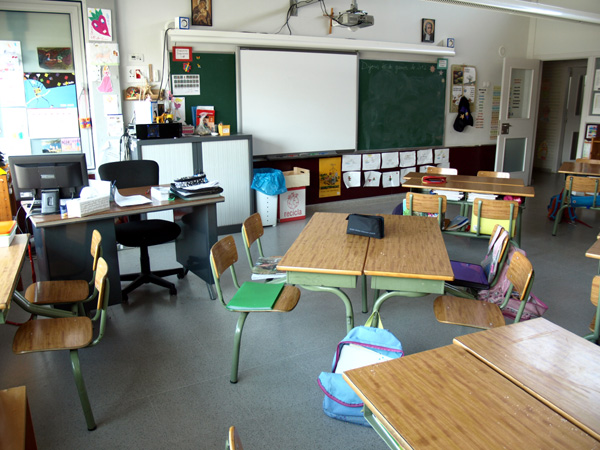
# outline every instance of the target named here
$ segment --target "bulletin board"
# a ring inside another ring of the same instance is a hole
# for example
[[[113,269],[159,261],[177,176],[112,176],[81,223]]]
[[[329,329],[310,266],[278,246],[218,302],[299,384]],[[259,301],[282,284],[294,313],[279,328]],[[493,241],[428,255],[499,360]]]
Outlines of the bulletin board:
[[[467,98],[469,102],[471,115],[475,112],[476,108],[477,78],[475,66],[465,65],[452,65],[450,77],[451,83],[450,95],[449,112],[454,113],[458,113],[458,105],[461,97],[463,96]]]
[[[191,62],[174,61],[170,53],[170,66],[171,74],[186,75],[199,75],[199,95],[182,95],[185,99],[185,120],[187,124],[194,125],[191,106],[214,106],[215,112],[215,124],[220,122],[230,125],[230,132],[235,135],[238,131],[236,100],[236,69],[235,54],[203,53],[193,53]]]

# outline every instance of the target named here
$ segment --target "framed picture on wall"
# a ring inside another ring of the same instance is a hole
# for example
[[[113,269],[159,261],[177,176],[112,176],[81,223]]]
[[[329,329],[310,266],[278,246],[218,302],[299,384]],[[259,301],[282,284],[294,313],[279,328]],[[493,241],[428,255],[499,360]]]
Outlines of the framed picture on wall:
[[[435,29],[435,19],[430,19],[422,18],[422,42],[433,43],[435,38],[434,39]]]
[[[212,26],[212,0],[192,0],[192,25],[199,26]]]
[[[180,47],[174,46],[172,50],[172,55],[173,61],[191,61],[192,59],[192,47]]]

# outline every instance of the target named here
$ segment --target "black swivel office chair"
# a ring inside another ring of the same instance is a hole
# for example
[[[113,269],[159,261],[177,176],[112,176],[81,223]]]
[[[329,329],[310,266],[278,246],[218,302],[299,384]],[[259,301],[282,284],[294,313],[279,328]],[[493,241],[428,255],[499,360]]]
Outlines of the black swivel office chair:
[[[122,290],[122,297],[125,302],[129,293],[143,284],[152,283],[168,288],[171,295],[176,295],[177,291],[174,284],[161,278],[170,275],[177,275],[179,279],[184,277],[186,272],[183,268],[157,271],[151,272],[148,247],[173,241],[179,236],[181,229],[177,224],[169,221],[156,219],[148,220],[143,220],[138,216],[130,216],[129,222],[115,225],[115,229],[117,242],[125,246],[140,248],[141,273],[121,275],[121,280],[134,280]],[[122,189],[159,184],[159,166],[155,161],[147,160],[132,160],[107,163],[100,166],[98,170],[100,178],[106,181],[114,181],[117,188]]]

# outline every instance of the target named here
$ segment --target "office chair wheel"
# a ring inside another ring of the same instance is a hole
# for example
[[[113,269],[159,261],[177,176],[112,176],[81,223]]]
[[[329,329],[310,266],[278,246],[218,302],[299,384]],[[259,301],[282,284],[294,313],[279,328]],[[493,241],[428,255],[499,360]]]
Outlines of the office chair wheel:
[[[177,295],[177,289],[173,287],[169,289],[170,295],[173,295],[171,296]]]
[[[128,303],[128,295],[126,294],[122,294],[122,302],[126,303],[127,301]]]
[[[188,269],[185,269],[177,273],[177,277],[178,279],[182,279],[186,276],[189,271]]]

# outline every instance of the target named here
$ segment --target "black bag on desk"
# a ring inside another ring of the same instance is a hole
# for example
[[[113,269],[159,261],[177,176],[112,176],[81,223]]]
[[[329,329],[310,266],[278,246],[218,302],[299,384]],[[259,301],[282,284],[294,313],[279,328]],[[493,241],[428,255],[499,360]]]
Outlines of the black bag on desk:
[[[347,218],[348,223],[347,228],[347,234],[351,234],[365,236],[380,239],[384,237],[384,218],[380,216],[365,215],[357,214],[350,214]]]

